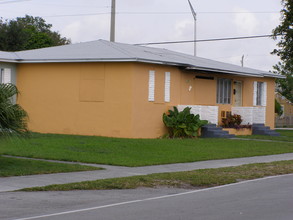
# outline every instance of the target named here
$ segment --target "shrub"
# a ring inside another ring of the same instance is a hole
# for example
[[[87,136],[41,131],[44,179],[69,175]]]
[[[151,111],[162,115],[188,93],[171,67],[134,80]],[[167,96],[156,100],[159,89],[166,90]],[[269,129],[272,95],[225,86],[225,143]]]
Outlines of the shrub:
[[[284,113],[283,112],[282,107],[280,103],[275,99],[275,113],[279,114],[277,115],[280,116]]]
[[[24,135],[28,133],[27,124],[28,115],[27,114],[22,108],[22,107],[17,104],[14,104],[12,98],[19,93],[15,85],[11,84],[0,84],[0,137],[3,136],[14,134]]]
[[[222,126],[226,128],[234,128],[238,126],[240,126],[240,124],[241,124],[243,120],[242,121],[241,115],[233,114],[234,115],[230,115],[225,118],[222,119],[223,126],[222,124]]]
[[[197,137],[199,128],[208,123],[208,121],[204,120],[200,120],[199,114],[195,115],[190,113],[190,107],[186,107],[183,111],[179,112],[177,108],[177,107],[174,106],[174,110],[169,110],[167,114],[165,112],[163,115],[163,121],[169,131],[169,137],[172,138],[176,138],[181,137],[179,138],[187,137],[191,138],[192,137]]]

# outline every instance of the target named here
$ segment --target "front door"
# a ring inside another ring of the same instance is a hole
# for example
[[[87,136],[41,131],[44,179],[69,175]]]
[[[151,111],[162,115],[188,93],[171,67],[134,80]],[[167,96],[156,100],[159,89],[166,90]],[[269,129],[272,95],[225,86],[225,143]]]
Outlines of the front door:
[[[242,106],[242,81],[234,81],[234,86],[233,93],[234,101],[233,99],[234,106]]]

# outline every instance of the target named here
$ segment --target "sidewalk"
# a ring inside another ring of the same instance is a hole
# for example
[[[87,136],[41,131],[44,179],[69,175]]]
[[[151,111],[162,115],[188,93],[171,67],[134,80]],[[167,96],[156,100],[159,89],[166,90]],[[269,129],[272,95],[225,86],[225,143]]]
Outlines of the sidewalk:
[[[189,171],[198,169],[215,168],[237,166],[245,164],[269,162],[285,160],[293,160],[293,153],[289,153],[285,154],[240,158],[228,159],[205,161],[189,163],[183,163],[163,165],[150,166],[140,167],[127,167],[103,165],[91,164],[83,164],[86,165],[90,165],[105,168],[105,170],[91,171],[80,172],[64,173],[53,174],[35,175],[15,177],[0,177],[0,192],[5,192],[17,190],[25,188],[33,187],[50,185],[55,184],[62,184],[75,182],[88,181],[100,179],[105,179],[110,178],[134,176],[139,175],[145,175],[155,173],[173,172],[184,171]]]

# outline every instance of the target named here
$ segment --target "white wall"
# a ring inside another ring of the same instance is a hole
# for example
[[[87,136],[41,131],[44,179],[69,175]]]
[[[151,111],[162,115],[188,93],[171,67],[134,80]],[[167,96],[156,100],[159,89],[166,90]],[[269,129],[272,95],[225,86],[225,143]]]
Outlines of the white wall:
[[[242,120],[243,118],[242,124],[251,124],[258,123],[265,124],[266,112],[266,111],[265,107],[232,107],[232,114],[236,114],[241,115]]]
[[[177,107],[179,111],[183,111],[184,108],[189,107],[191,108],[191,113],[195,115],[199,114],[201,120],[208,120],[209,123],[216,124],[217,126],[218,122],[218,106],[210,106],[192,105],[178,105]]]

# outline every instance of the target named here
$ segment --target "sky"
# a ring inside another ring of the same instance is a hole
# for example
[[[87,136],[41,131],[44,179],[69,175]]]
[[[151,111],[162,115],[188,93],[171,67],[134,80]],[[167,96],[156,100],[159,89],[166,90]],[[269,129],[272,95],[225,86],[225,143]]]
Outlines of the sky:
[[[116,42],[134,44],[152,42],[194,40],[194,20],[187,0],[116,0]],[[70,38],[73,43],[91,41],[101,39],[110,40],[110,22],[111,0],[0,0],[0,16],[4,19],[13,19],[27,15],[43,17],[49,23],[53,25],[52,29],[59,32],[63,37]],[[273,29],[280,23],[281,0],[190,0],[197,14],[196,32],[198,40],[221,38],[250,36],[271,34]],[[278,62],[278,57],[269,53],[276,48],[277,41],[270,38],[259,38],[255,39],[207,42],[200,42],[196,43],[197,51],[197,56],[237,65],[241,65],[241,59],[244,54],[244,66],[267,71],[272,70],[272,66]],[[194,49],[194,43],[153,45],[151,47],[159,47],[193,55]]]

